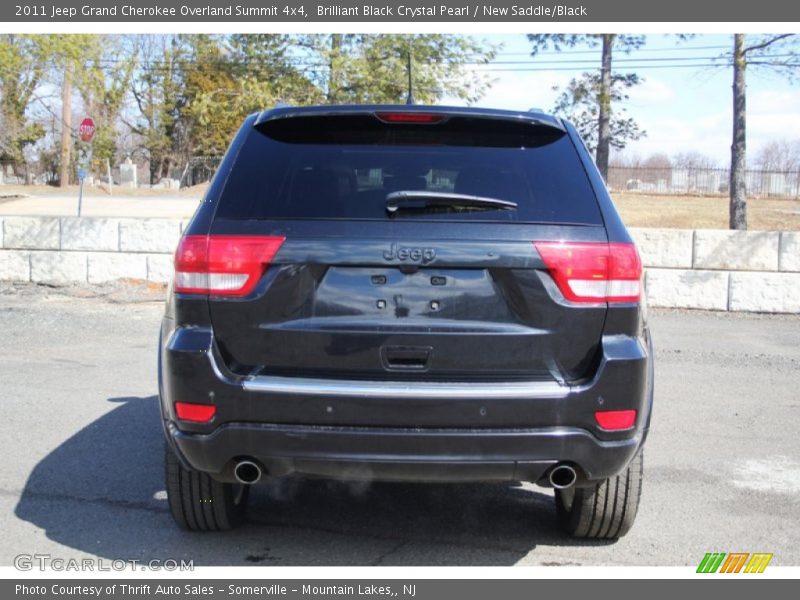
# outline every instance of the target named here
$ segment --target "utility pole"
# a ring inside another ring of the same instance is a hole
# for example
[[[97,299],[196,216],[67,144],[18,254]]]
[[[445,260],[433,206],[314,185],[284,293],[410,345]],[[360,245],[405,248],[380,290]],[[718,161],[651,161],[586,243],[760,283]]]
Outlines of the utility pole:
[[[69,183],[70,168],[71,132],[72,128],[71,123],[72,68],[70,64],[67,64],[64,73],[64,77],[62,93],[62,115],[61,154],[59,184],[60,187],[66,187]]]

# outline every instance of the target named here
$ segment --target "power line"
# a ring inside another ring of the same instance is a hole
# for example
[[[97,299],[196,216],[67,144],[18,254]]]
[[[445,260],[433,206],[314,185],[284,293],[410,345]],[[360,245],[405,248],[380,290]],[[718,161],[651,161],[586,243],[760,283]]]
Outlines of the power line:
[[[249,58],[216,60],[212,59],[206,60],[191,58],[179,58],[172,61],[151,60],[137,62],[139,66],[153,66],[168,65],[172,68],[188,64],[207,67],[220,66],[232,66],[263,65],[263,59]],[[619,58],[614,59],[614,64],[630,62],[663,62],[672,61],[676,62],[696,60],[720,60],[728,57],[704,55],[673,57],[631,57],[626,55]],[[593,59],[542,60],[537,57],[531,57],[527,60],[500,60],[480,61],[468,60],[464,64],[520,64],[543,63],[595,63],[600,62]],[[281,66],[327,66],[327,62],[294,58],[282,61]],[[95,64],[106,64],[111,65],[128,62],[124,59],[117,59],[106,58],[84,63],[86,67]],[[768,59],[795,56],[790,53],[763,56]]]
[[[715,45],[709,45],[705,46],[682,46],[654,48],[641,48],[630,51],[639,53],[658,52],[682,52],[700,50],[730,50],[731,46]],[[554,55],[558,54],[562,55],[593,54],[597,54],[599,49],[584,50],[564,49],[559,51],[553,50],[545,50],[537,52],[536,56],[546,55]],[[518,56],[532,56],[532,52],[506,52],[500,51],[497,55]]]
[[[588,68],[568,67],[533,67],[529,68],[491,68],[481,69],[481,72],[540,72],[563,71],[575,72],[586,71]],[[714,67],[724,67],[731,66],[719,63],[700,63],[696,64],[666,65],[652,65],[632,66],[628,68],[643,70],[668,69],[703,68]]]
[[[613,64],[641,63],[660,62],[681,62],[703,60],[729,60],[729,57],[706,56],[693,56],[691,57],[672,57],[644,58],[622,58],[613,60]],[[563,61],[549,60],[542,61],[538,60],[518,61],[492,61],[488,64],[566,64],[579,63],[598,64],[598,61],[594,61],[587,59],[581,60],[561,60]],[[788,54],[777,54],[768,56],[767,59],[788,58],[795,56],[789,52]],[[478,63],[468,63],[472,65]]]
[[[579,61],[529,61],[531,62],[461,63],[460,67],[482,72],[571,71],[575,72],[600,69],[597,62]],[[637,61],[627,62],[621,65],[617,64],[615,70],[687,69],[713,67],[728,67],[732,64],[728,61],[717,61],[708,57],[696,57],[683,62],[668,64],[660,63],[656,64]],[[182,65],[179,69],[169,68],[176,76],[181,72],[188,73],[207,72],[211,66],[200,63],[189,63]],[[322,63],[291,66],[298,69],[327,69],[329,65]],[[800,63],[776,62],[773,66],[788,67],[795,67]],[[169,70],[153,64],[149,69],[154,72],[165,72]]]
[[[730,57],[722,56],[694,55],[696,56],[664,57],[623,57],[615,60],[613,64],[627,68],[658,68],[650,63],[664,63],[664,67],[674,68],[702,66],[730,66]],[[238,67],[263,66],[263,60],[245,58],[234,60],[200,60],[192,58],[186,58],[168,62],[154,60],[141,62],[138,66],[154,71],[162,70],[181,71],[204,71],[218,67]],[[544,65],[553,65],[557,66],[576,65],[575,67],[566,67],[559,70],[583,70],[598,67],[598,61],[591,59],[544,60],[533,58],[526,60],[466,61],[460,65],[491,68],[496,66],[515,65],[527,66],[532,70]],[[312,69],[316,68],[325,69],[329,67],[328,63],[293,59],[283,61],[281,68]],[[759,64],[769,64],[772,60],[776,66],[795,66],[782,60],[797,57],[793,52],[759,57]],[[84,64],[84,67],[103,65],[113,65],[124,61],[120,59],[102,59]]]

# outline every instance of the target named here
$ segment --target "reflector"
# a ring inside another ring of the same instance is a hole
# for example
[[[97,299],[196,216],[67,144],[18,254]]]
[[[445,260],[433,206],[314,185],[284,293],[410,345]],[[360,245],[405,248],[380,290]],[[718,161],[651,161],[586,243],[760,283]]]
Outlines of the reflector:
[[[212,405],[181,402],[175,402],[175,408],[177,417],[181,420],[195,422],[208,422],[212,420],[216,412],[216,406]]]
[[[627,410],[595,411],[595,420],[602,429],[612,431],[629,429],[633,427],[636,419],[637,411],[633,409]]]

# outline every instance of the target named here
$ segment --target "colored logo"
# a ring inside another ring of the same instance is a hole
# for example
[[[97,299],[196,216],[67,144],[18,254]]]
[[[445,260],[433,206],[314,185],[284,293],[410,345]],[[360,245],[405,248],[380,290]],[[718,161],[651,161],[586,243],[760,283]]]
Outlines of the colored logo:
[[[696,572],[701,573],[763,573],[773,556],[773,553],[706,553],[699,565]]]

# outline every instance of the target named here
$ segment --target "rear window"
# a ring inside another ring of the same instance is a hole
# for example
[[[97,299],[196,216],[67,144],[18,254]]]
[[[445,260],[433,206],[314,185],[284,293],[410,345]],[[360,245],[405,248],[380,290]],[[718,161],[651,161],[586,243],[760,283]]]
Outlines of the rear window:
[[[486,118],[456,125],[386,125],[370,119],[370,127],[341,127],[342,120],[285,119],[272,127],[251,130],[242,146],[222,192],[217,218],[231,219],[396,219],[504,221],[546,223],[602,224],[597,202],[576,150],[566,134],[551,127],[535,127],[505,122],[496,125]],[[456,211],[447,209],[403,210],[390,217],[385,208],[387,194],[398,191],[441,192],[493,198],[518,203],[515,210]],[[289,121],[304,121],[303,127]]]

